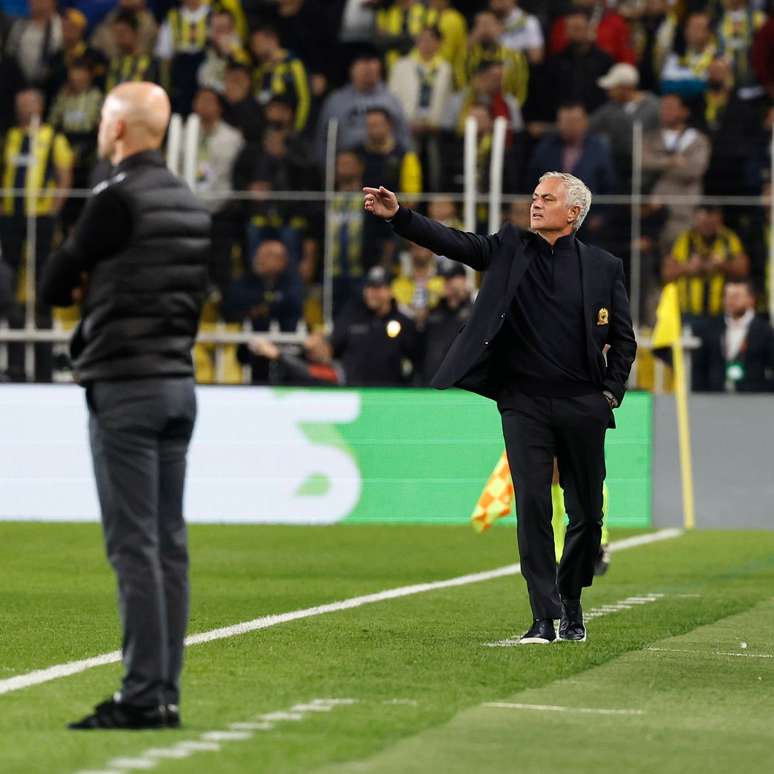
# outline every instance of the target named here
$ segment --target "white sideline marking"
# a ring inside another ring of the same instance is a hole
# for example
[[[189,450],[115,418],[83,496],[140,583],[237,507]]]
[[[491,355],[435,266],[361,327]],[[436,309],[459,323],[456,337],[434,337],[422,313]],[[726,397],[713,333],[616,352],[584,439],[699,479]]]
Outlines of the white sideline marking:
[[[179,742],[167,748],[152,748],[133,758],[116,758],[110,761],[108,765],[114,767],[111,771],[89,771],[81,770],[76,774],[123,774],[127,771],[137,770],[148,770],[154,768],[164,759],[186,758],[197,752],[218,752],[221,748],[220,742],[244,741],[253,738],[252,730],[270,730],[274,725],[264,722],[230,723],[229,728],[237,730],[203,732],[200,741]],[[305,707],[304,712],[313,713],[330,710],[337,706],[348,706],[358,703],[358,699],[345,698],[343,699],[315,699],[308,703],[295,705],[295,709]],[[279,719],[288,721],[302,719],[304,713],[283,711],[269,713]]]
[[[739,657],[766,658],[774,658],[774,654],[760,654],[746,653],[726,652],[714,651],[710,653],[704,652],[697,650],[650,647],[645,650],[650,651],[672,653],[686,653],[695,656],[709,655]]]
[[[281,624],[343,610],[353,609],[366,605],[438,590],[458,587],[514,575],[520,571],[520,564],[512,564],[491,570],[469,574],[444,580],[399,587],[318,606],[279,614],[265,616],[230,626],[215,629],[186,637],[185,644],[189,646],[237,636],[250,632],[268,628]],[[115,651],[87,659],[61,664],[0,680],[0,695],[23,689],[64,677],[80,673],[99,666],[115,663],[121,661],[121,651]],[[611,544],[610,551],[620,551],[678,537],[682,534],[682,530],[670,528],[653,533],[631,537]]]
[[[156,766],[156,762],[152,760],[148,760],[139,756],[138,758],[116,758],[109,761],[108,766],[118,769],[127,769],[132,770],[136,769],[143,770],[150,769]]]
[[[482,706],[491,708],[514,709],[577,713],[609,715],[643,715],[644,711],[636,709],[623,709],[585,708],[551,705],[543,705],[500,702],[490,702],[482,704]]]
[[[229,724],[229,728],[236,731],[265,731],[272,730],[274,726],[272,723],[264,722],[237,722]]]
[[[215,731],[207,732],[201,735],[201,739],[207,741],[219,742],[224,741],[242,741],[252,738],[253,734],[247,731],[232,731]]]

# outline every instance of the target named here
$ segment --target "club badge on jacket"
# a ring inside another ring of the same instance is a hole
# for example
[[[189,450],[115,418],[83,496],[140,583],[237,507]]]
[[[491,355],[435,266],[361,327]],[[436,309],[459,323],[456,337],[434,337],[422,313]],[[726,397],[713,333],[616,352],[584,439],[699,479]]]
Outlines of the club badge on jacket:
[[[608,309],[603,307],[598,311],[597,322],[596,324],[599,326],[607,325],[609,322],[609,314]]]

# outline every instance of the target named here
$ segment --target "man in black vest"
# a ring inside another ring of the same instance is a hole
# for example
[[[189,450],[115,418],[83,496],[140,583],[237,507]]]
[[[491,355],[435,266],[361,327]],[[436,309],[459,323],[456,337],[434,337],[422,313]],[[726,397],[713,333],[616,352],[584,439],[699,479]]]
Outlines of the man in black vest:
[[[584,641],[586,636],[580,601],[582,588],[591,585],[601,538],[605,430],[614,426],[612,410],[621,403],[636,350],[621,260],[580,242],[575,236],[591,205],[591,193],[582,181],[566,173],[544,173],[534,191],[528,232],[507,223],[496,235],[482,236],[449,228],[400,206],[395,195],[384,188],[365,188],[365,210],[391,222],[396,232],[409,240],[486,273],[471,316],[454,341],[431,384],[440,389],[457,386],[497,400],[516,495],[519,549],[534,621],[520,642],[545,644],[555,641],[554,619],[560,619],[559,640]],[[550,491],[554,456],[558,461],[570,521],[558,573],[554,553]]]
[[[112,177],[96,188],[71,236],[47,263],[40,289],[47,304],[65,306],[80,300],[83,314],[71,345],[75,378],[85,387],[90,416],[90,439],[108,557],[117,575],[123,635],[124,674],[120,693],[96,707],[93,713],[69,727],[79,729],[172,727],[179,725],[179,684],[188,611],[187,540],[182,508],[187,449],[195,422],[196,407],[191,354],[206,288],[211,217],[186,186],[169,172],[159,151],[171,113],[166,92],[152,83],[123,83],[109,94],[103,107],[99,135],[99,154],[113,163]]]

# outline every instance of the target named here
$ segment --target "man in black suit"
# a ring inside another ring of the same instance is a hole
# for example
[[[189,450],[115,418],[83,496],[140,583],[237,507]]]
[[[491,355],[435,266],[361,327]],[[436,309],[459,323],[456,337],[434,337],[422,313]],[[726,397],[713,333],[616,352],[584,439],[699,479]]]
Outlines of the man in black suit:
[[[694,354],[692,362],[692,389],[697,392],[774,392],[774,332],[769,324],[755,313],[755,295],[751,284],[747,280],[726,282],[723,299],[724,313],[722,317],[706,318],[697,324],[694,332],[701,341],[701,346]]]
[[[469,322],[462,328],[431,383],[436,388],[461,387],[497,401],[516,495],[519,549],[534,621],[520,642],[545,644],[555,641],[554,619],[560,618],[558,639],[584,641],[586,636],[580,600],[582,588],[591,585],[601,538],[603,483],[605,477],[604,440],[607,427],[615,427],[612,410],[622,402],[636,349],[621,260],[574,238],[591,205],[591,193],[582,181],[566,173],[544,173],[533,194],[529,232],[507,223],[496,235],[482,236],[451,229],[400,206],[395,194],[384,188],[365,188],[365,210],[390,222],[400,236],[486,273]],[[558,461],[570,521],[558,573],[554,553],[550,491],[554,456]]]

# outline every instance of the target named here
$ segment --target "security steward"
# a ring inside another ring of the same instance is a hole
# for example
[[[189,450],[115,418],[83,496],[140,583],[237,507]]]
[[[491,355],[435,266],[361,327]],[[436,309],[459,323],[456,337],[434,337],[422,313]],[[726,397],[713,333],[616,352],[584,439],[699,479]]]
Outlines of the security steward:
[[[414,322],[399,311],[392,294],[388,272],[381,266],[375,266],[369,270],[362,293],[362,299],[353,299],[344,309],[335,322],[330,344],[335,358],[340,359],[347,384],[361,386],[403,386],[411,381],[420,353],[420,344]]]
[[[75,729],[125,729],[178,727],[180,679],[188,611],[188,561],[186,529],[182,509],[187,450],[195,422],[196,406],[191,355],[207,283],[210,222],[208,211],[167,168],[159,151],[170,116],[169,100],[161,87],[145,82],[122,84],[110,92],[103,107],[98,140],[99,155],[113,162],[113,176],[94,190],[71,236],[46,264],[41,291],[47,303],[66,307],[75,300],[83,304],[83,317],[70,344],[75,377],[86,389],[91,447],[108,559],[117,574],[124,672],[120,692],[97,706],[92,714],[69,726]]]

